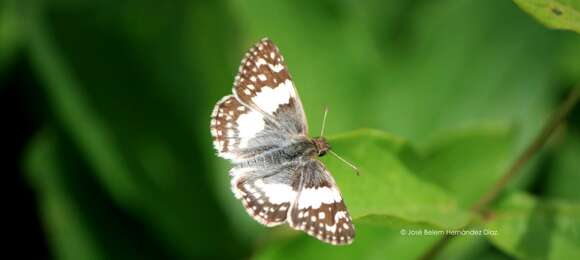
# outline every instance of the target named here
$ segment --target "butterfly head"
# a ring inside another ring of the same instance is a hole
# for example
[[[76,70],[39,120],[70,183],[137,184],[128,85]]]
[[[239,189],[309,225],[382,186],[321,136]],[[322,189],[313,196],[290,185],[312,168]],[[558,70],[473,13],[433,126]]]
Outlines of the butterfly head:
[[[317,137],[313,139],[312,140],[312,141],[315,147],[319,157],[324,156],[328,150],[329,151],[331,149],[330,145],[324,137]]]

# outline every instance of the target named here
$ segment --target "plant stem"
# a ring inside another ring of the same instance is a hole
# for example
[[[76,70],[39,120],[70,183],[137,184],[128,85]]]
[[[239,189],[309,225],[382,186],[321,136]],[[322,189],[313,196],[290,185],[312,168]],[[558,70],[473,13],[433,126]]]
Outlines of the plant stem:
[[[514,178],[522,167],[541,149],[558,127],[561,124],[577,102],[579,97],[579,92],[578,88],[573,88],[564,102],[560,106],[560,107],[543,128],[539,135],[534,140],[520,155],[507,171],[495,184],[488,192],[481,197],[479,201],[472,206],[471,210],[476,213],[481,213],[481,210],[490,204],[499,194],[503,190],[510,180]]]
[[[493,202],[512,179],[518,174],[520,170],[545,144],[562,123],[578,101],[580,94],[580,85],[571,90],[567,97],[543,128],[541,132],[535,137],[533,141],[517,158],[497,182],[471,207],[471,211],[477,216],[481,214],[483,210]],[[420,259],[432,259],[456,236],[450,235],[444,235],[441,239],[428,250]],[[474,216],[467,226],[473,225],[475,217]]]

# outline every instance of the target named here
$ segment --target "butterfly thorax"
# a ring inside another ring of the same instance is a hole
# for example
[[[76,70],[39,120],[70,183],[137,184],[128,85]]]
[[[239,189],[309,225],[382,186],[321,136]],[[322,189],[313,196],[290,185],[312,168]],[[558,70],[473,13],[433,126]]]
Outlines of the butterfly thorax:
[[[324,137],[316,137],[312,139],[311,140],[314,145],[316,149],[316,151],[319,157],[321,157],[325,155],[327,151],[331,149],[330,145]]]

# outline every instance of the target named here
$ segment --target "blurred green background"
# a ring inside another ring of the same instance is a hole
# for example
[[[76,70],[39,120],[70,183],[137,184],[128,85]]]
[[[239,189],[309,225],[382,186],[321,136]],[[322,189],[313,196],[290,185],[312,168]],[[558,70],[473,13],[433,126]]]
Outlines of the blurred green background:
[[[580,111],[577,106],[544,149],[535,156],[482,219],[468,210],[493,184],[536,135],[567,94],[580,80],[580,36],[573,31],[547,29],[542,25],[579,31],[580,1],[466,0],[270,1],[145,1],[1,0],[0,5],[0,96],[4,131],[5,167],[14,245],[28,249],[17,254],[59,259],[251,259],[414,259],[426,253],[440,237],[401,235],[401,230],[460,229],[471,219],[476,218],[475,228],[497,230],[497,236],[459,236],[436,256],[442,259],[556,259],[580,257]],[[331,157],[323,159],[337,180],[357,226],[357,238],[351,247],[328,246],[286,227],[267,229],[251,219],[229,191],[228,163],[215,156],[209,132],[209,116],[215,102],[229,92],[243,52],[266,35],[280,47],[302,98],[312,133],[319,132],[324,104],[330,107],[327,132],[335,150],[360,166],[363,174],[359,177]],[[559,16],[567,23],[559,27]]]

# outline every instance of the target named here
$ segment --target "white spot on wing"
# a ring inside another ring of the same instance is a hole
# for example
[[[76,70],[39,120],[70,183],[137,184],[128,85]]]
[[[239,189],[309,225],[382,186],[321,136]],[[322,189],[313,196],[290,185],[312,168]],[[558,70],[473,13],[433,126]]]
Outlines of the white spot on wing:
[[[332,225],[326,225],[326,230],[332,233],[335,233],[336,231],[336,224]]]
[[[264,183],[260,178],[253,183],[256,187],[263,191],[263,192],[268,199],[270,203],[275,204],[280,204],[292,201],[296,197],[296,192],[292,190],[292,187],[286,184]]]
[[[269,64],[270,69],[275,72],[277,72],[275,73],[279,72],[285,68],[280,64],[277,64],[273,66],[274,65]]]
[[[345,211],[339,211],[337,212],[336,212],[334,217],[336,224],[341,218],[345,218],[346,220],[346,216],[347,212]]]
[[[321,204],[329,204],[342,201],[341,195],[337,189],[326,187],[320,187],[316,188],[305,188],[301,193],[300,197],[298,201],[298,208],[306,208],[311,207],[314,209],[320,208]]]
[[[239,133],[238,134],[240,139],[240,143],[239,147],[244,148],[247,146],[248,142],[251,138],[255,137],[257,133],[263,130],[265,126],[265,123],[263,117],[260,113],[253,111],[249,111],[248,113],[242,114],[238,117],[237,121],[238,129]]]
[[[289,103],[290,98],[295,96],[294,86],[290,80],[286,80],[286,81],[280,84],[275,88],[268,87],[266,86],[262,88],[260,92],[256,93],[256,96],[252,98],[252,101],[261,109],[265,112],[271,114],[277,110],[280,105],[287,104]]]
[[[260,58],[255,62],[257,63],[255,63],[257,67],[261,66],[262,65],[266,65],[267,63],[264,59]]]

